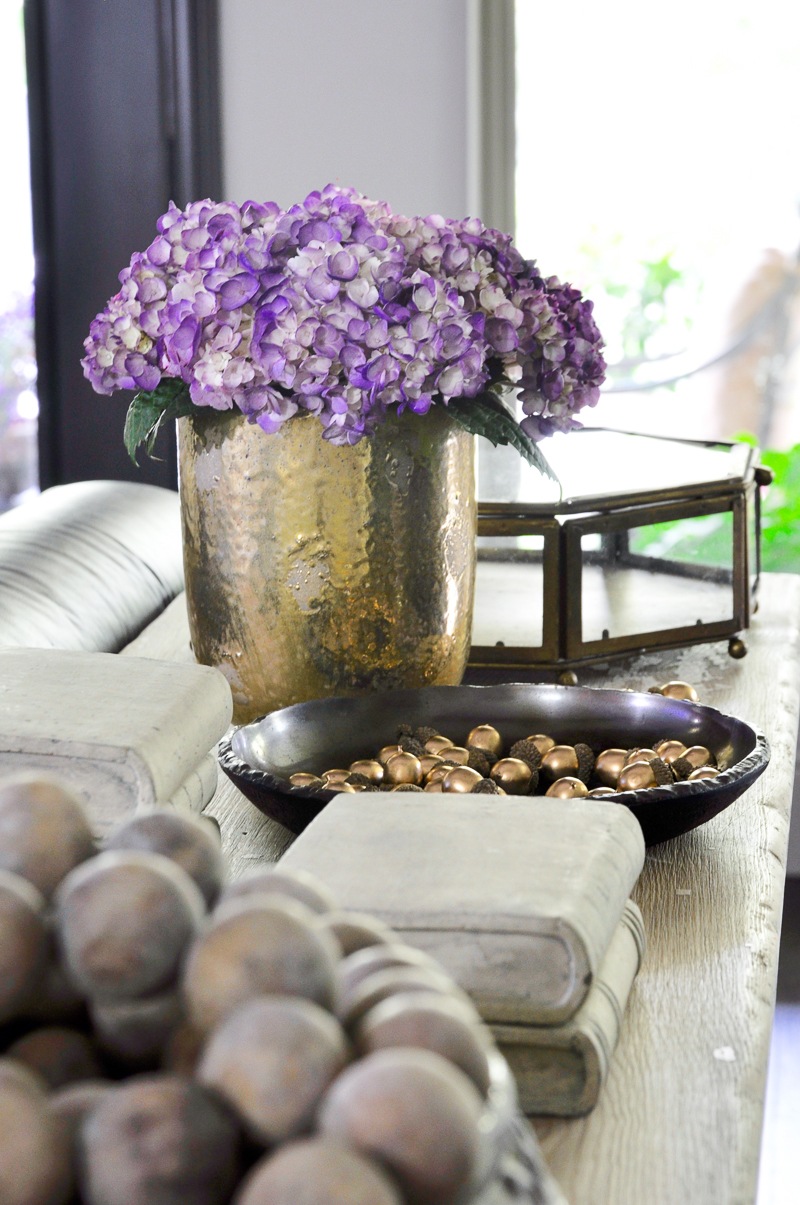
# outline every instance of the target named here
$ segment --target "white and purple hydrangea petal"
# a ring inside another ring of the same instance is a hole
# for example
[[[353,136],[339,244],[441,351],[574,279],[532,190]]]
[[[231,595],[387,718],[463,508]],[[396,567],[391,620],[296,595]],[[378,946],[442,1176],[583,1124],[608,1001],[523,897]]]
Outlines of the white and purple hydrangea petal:
[[[144,254],[136,254],[120,276],[121,289],[91,326],[82,369],[98,393],[121,388],[153,389],[164,374],[185,379],[196,404],[224,410],[234,405],[271,433],[301,409],[320,418],[325,438],[337,444],[356,444],[392,406],[419,414],[456,396],[474,396],[493,381],[516,387],[525,412],[523,427],[536,438],[575,426],[575,412],[596,403],[605,368],[591,302],[555,277],[542,278],[534,262],[524,262],[508,236],[486,227],[476,218],[448,222],[438,215],[407,218],[351,190],[330,184],[284,212],[275,204],[194,202],[182,210],[173,204],[157,223],[158,234]]]

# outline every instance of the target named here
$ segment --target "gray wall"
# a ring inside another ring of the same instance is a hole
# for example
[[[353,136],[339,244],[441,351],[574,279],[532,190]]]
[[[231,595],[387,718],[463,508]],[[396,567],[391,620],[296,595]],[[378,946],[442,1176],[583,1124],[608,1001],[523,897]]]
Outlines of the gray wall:
[[[448,217],[463,217],[468,211],[467,50],[468,0],[220,0],[224,192],[229,200],[273,200],[286,207],[331,181],[350,185],[374,199],[387,200],[395,212],[415,215],[436,212]]]

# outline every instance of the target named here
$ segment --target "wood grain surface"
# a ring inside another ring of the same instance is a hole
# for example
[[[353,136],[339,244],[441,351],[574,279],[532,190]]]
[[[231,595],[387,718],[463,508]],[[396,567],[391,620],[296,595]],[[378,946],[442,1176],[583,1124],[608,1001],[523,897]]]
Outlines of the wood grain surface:
[[[535,1124],[546,1156],[571,1205],[751,1205],[755,1198],[767,1062],[774,1006],[782,898],[800,702],[800,576],[766,575],[762,580],[761,604],[747,637],[751,653],[740,662],[729,658],[725,643],[643,655],[580,675],[584,685],[628,686],[642,690],[675,677],[693,682],[704,702],[748,720],[765,731],[772,748],[772,763],[757,784],[732,806],[702,828],[650,850],[634,896],[643,913],[648,942],[646,959],[632,991],[622,1033],[602,1099],[589,1117],[572,1120],[540,1120]],[[208,811],[219,819],[234,876],[250,865],[279,857],[293,839],[285,829],[261,816],[224,777]],[[186,658],[189,639],[178,599],[126,650],[140,656]],[[521,681],[527,675],[511,669],[504,677]]]

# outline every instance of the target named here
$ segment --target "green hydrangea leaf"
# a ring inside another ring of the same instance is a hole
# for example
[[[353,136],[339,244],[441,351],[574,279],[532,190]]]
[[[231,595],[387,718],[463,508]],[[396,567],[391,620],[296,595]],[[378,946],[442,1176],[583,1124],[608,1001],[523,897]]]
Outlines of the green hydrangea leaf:
[[[198,411],[191,399],[188,386],[182,380],[164,377],[154,391],[137,393],[130,404],[126,417],[124,432],[125,446],[132,461],[138,468],[137,455],[139,447],[144,444],[147,455],[154,459],[154,448],[157,437],[164,423]]]
[[[522,430],[516,419],[497,394],[488,389],[473,398],[459,397],[452,398],[447,405],[448,412],[470,433],[484,437],[494,445],[510,445],[540,472],[559,484],[558,479],[536,442]]]

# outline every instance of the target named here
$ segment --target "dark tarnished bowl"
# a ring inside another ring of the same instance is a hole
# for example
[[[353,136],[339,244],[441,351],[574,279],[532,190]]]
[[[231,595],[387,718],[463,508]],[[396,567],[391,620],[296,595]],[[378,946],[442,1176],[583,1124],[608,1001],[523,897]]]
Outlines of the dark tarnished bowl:
[[[436,727],[454,740],[463,741],[471,727],[485,722],[497,726],[508,745],[535,732],[546,732],[562,744],[583,741],[597,751],[610,747],[646,747],[665,737],[679,739],[687,746],[701,744],[713,751],[723,771],[715,778],[623,793],[615,797],[635,814],[650,846],[700,826],[732,803],[764,772],[770,757],[767,738],[746,723],[707,706],[650,694],[603,689],[532,684],[506,684],[491,686],[435,687],[317,700],[278,710],[237,730],[220,745],[219,758],[223,770],[256,807],[298,835],[336,793],[290,786],[288,776],[301,770],[316,773],[353,762],[396,740],[396,728],[400,722]]]

